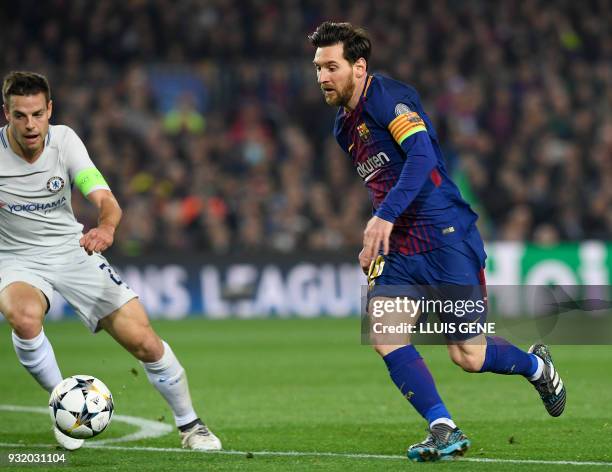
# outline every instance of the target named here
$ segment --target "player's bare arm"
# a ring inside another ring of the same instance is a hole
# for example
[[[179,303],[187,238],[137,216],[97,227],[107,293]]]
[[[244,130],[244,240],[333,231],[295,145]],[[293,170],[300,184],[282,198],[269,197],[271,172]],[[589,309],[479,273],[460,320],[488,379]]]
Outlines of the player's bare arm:
[[[87,198],[99,209],[98,226],[86,232],[80,240],[80,244],[90,255],[96,252],[103,252],[113,244],[115,231],[121,219],[122,211],[117,201],[111,191],[103,189],[98,189],[88,194]]]
[[[384,254],[387,255],[389,252],[389,243],[390,237],[394,224],[376,216],[373,216],[367,224],[364,233],[363,244],[363,248],[359,255],[359,260],[362,270],[367,274],[371,264],[376,258],[382,245]]]

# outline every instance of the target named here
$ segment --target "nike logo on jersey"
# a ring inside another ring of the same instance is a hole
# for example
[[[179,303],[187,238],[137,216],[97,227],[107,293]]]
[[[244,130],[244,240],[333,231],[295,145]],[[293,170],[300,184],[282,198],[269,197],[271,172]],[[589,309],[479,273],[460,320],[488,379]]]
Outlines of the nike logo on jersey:
[[[377,169],[377,170],[367,176],[364,180],[366,182],[368,182],[370,180],[377,174],[381,171],[381,169]]]

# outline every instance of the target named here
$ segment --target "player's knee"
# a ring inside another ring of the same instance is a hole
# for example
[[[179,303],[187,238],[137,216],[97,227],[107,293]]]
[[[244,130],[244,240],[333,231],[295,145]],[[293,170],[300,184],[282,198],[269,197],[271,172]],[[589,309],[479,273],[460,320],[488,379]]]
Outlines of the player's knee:
[[[450,355],[452,361],[457,365],[467,372],[476,373],[474,372],[479,372],[483,364],[484,359],[482,357],[479,352],[467,352],[459,350],[455,351],[452,351]]]
[[[6,315],[10,325],[18,336],[23,339],[31,339],[35,337],[41,332],[44,315],[44,310],[38,303],[28,300],[20,300],[10,305]]]

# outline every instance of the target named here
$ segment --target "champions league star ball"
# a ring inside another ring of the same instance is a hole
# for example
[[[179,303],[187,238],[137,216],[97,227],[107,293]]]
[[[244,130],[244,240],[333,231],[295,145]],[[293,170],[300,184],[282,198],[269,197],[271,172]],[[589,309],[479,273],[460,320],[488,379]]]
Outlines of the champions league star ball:
[[[80,439],[90,438],[99,434],[108,426],[111,420],[114,408],[112,395],[104,383],[92,376],[82,375],[75,375],[65,379],[56,386],[52,392],[49,401],[49,409],[51,417],[60,431],[73,438]]]

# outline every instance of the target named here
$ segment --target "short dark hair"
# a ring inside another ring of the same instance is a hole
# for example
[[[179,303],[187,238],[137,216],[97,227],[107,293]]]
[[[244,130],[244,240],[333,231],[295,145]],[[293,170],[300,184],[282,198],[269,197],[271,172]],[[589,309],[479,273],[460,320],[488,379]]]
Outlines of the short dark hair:
[[[4,77],[2,89],[2,96],[3,102],[7,108],[9,104],[8,100],[11,95],[27,96],[34,95],[42,92],[45,96],[47,105],[51,98],[50,86],[46,77],[38,73],[26,71],[12,71]]]
[[[359,58],[364,58],[367,65],[371,53],[372,43],[367,33],[363,28],[355,27],[350,23],[346,22],[338,23],[327,21],[319,25],[317,28],[308,38],[311,43],[314,47],[324,47],[334,45],[338,43],[343,43],[343,56],[350,64],[354,64]]]

